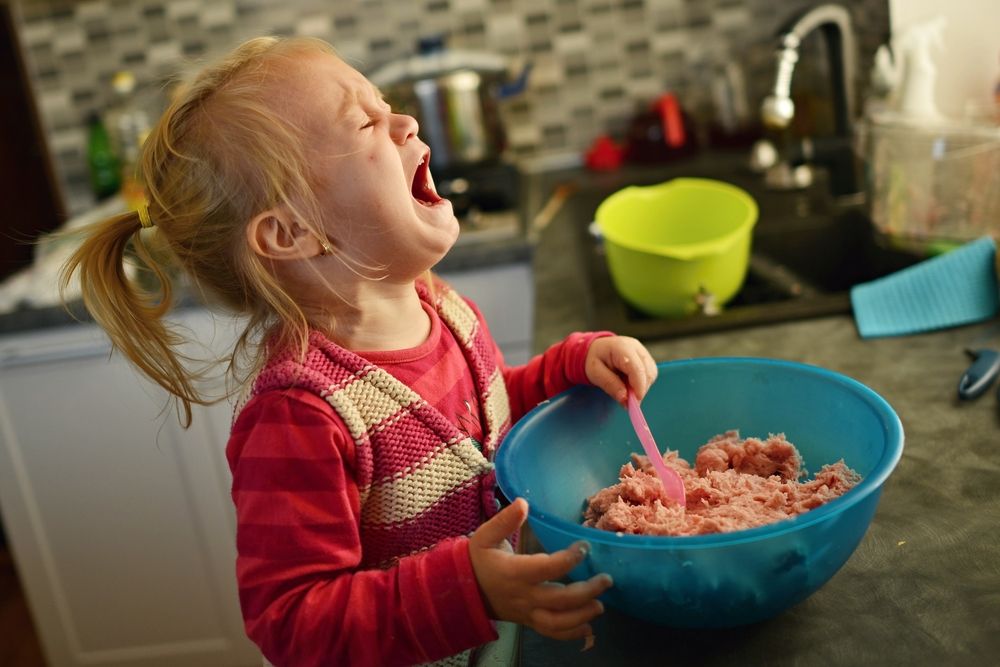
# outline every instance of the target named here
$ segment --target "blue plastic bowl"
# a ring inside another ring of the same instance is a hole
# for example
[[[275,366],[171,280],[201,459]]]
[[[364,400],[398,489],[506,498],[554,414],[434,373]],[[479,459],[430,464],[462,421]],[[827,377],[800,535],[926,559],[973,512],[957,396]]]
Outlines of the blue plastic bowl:
[[[499,486],[508,498],[524,497],[530,504],[529,524],[544,549],[551,553],[583,538],[591,544],[590,556],[569,575],[572,580],[584,579],[602,571],[610,574],[616,584],[601,598],[620,611],[659,625],[693,628],[730,627],[759,621],[774,616],[805,599],[829,580],[853,553],[871,522],[884,484],[900,458],[904,441],[902,425],[890,405],[869,388],[841,374],[805,364],[758,358],[708,358],[659,363],[660,376],[643,402],[644,412],[661,449],[670,448],[692,463],[698,447],[718,433],[737,428],[743,437],[783,433],[799,449],[808,472],[840,459],[863,476],[861,483],[843,496],[797,517],[749,530],[689,537],[640,536],[614,533],[580,525],[586,497],[617,481],[617,472],[632,452],[642,452],[624,409],[595,387],[576,387],[535,408],[514,426],[499,450],[496,463]]]

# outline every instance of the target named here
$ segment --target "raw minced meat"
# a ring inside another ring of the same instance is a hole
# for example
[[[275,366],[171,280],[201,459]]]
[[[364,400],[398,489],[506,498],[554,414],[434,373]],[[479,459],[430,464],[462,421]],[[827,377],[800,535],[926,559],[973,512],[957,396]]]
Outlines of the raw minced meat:
[[[782,434],[769,436],[765,441],[752,437],[741,440],[737,431],[729,431],[714,437],[697,451],[694,468],[674,451],[664,455],[664,464],[677,471],[683,480],[686,494],[686,508],[668,498],[647,457],[635,453],[619,472],[619,482],[592,495],[584,514],[584,525],[611,531],[636,534],[684,536],[740,530],[760,526],[801,514],[840,496],[858,483],[861,477],[841,460],[821,467],[811,480],[799,481],[805,474],[799,452]]]

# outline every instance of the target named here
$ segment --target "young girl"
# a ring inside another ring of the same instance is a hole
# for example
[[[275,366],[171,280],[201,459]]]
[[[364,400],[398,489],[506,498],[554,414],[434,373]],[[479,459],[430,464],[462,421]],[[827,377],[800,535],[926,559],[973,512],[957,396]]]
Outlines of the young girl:
[[[189,424],[191,404],[205,401],[177,348],[182,342],[161,319],[170,305],[169,272],[156,263],[149,241],[162,245],[199,288],[247,318],[249,325],[233,353],[233,365],[244,351],[258,355],[227,444],[237,516],[237,575],[246,630],[269,660],[280,667],[411,664],[443,660],[464,665],[511,620],[553,638],[570,639],[590,637],[590,621],[603,611],[597,597],[613,584],[605,574],[567,585],[554,584],[586,556],[584,543],[553,554],[514,555],[507,541],[526,519],[527,503],[519,498],[499,512],[492,459],[511,423],[537,404],[574,384],[591,383],[623,402],[627,383],[642,397],[657,375],[653,359],[638,341],[605,333],[574,334],[521,367],[506,367],[479,311],[429,272],[454,244],[460,229],[449,202],[437,196],[428,168],[429,152],[412,117],[393,113],[375,88],[321,41],[261,38],[248,41],[217,65],[205,70],[173,100],[144,145],[142,168],[149,205],[96,226],[67,266],[64,281],[78,272],[87,306],[120,351],[179,400]],[[150,295],[125,278],[122,255],[131,247],[152,266],[163,286]]]

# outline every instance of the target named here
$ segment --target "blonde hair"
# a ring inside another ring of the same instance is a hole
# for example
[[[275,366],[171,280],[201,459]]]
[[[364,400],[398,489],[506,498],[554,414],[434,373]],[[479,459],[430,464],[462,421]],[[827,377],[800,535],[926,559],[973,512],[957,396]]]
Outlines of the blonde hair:
[[[77,271],[85,306],[116,347],[146,375],[177,398],[183,410],[182,425],[190,425],[192,404],[210,404],[221,399],[204,396],[199,386],[200,375],[178,349],[185,339],[163,320],[173,304],[169,262],[176,262],[200,288],[249,319],[228,361],[234,378],[243,356],[260,365],[262,356],[254,344],[267,336],[278,345],[295,344],[304,354],[310,328],[305,314],[248,245],[244,237],[246,225],[255,215],[279,205],[287,207],[299,223],[320,234],[320,213],[306,169],[304,133],[267,104],[266,88],[276,81],[276,60],[303,53],[335,53],[330,45],[317,39],[261,37],[245,42],[219,62],[203,70],[176,95],[143,144],[140,168],[145,185],[154,229],[143,232],[139,214],[131,211],[85,229],[86,238],[64,267],[60,282],[64,291]],[[150,290],[127,278],[125,266],[130,249],[150,268],[158,286]],[[168,249],[169,263],[156,253],[156,244]],[[153,244],[142,237],[153,231]]]

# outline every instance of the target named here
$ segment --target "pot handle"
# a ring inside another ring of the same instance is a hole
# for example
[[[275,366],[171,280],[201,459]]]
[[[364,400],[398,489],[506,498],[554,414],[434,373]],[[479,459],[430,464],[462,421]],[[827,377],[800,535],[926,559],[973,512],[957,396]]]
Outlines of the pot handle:
[[[498,88],[497,95],[497,99],[505,99],[519,94],[525,90],[533,64],[530,60],[524,64],[520,72],[514,80],[503,84]]]

